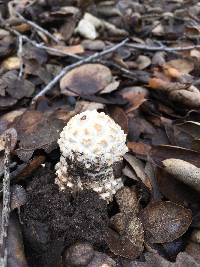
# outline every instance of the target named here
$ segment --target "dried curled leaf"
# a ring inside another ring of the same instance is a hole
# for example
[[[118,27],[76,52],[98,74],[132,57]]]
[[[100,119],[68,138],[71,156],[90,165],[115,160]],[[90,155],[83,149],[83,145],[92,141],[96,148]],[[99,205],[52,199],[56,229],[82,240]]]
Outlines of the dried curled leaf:
[[[186,232],[192,221],[192,214],[190,210],[183,207],[172,202],[168,201],[160,201],[151,203],[144,209],[140,213],[140,218],[143,224],[145,231],[145,237],[148,242],[153,243],[161,243],[170,242],[180,237]]]
[[[200,192],[200,168],[198,168],[192,164],[186,161],[174,158],[171,158],[164,160],[163,163],[165,167],[165,170],[179,180],[195,189],[196,190]]]

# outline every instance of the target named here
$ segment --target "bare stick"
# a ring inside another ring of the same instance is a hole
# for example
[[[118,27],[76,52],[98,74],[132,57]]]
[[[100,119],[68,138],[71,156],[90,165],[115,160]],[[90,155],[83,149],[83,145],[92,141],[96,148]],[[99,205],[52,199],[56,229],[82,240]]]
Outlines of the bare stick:
[[[101,52],[97,53],[94,54],[88,57],[84,58],[80,60],[79,61],[67,66],[61,70],[61,72],[48,84],[44,87],[42,91],[35,96],[32,101],[32,105],[40,96],[42,96],[53,88],[54,86],[66,73],[74,68],[86,63],[93,61],[105,55],[115,51],[119,48],[125,45],[128,40],[128,38],[126,38],[126,39],[116,45],[113,46]]]
[[[69,56],[79,60],[83,57],[81,57],[79,56],[74,54],[63,52],[61,50],[54,48],[49,47],[44,45],[40,43],[35,42],[37,41],[32,40],[25,35],[21,34],[17,31],[9,26],[5,24],[4,20],[0,17],[1,27],[2,28],[17,36],[18,37],[20,37],[25,41],[29,43],[38,48],[43,49],[47,51],[50,51],[58,53],[62,55]]]
[[[22,56],[23,48],[23,39],[20,35],[19,38],[18,50],[17,54],[20,60],[20,69],[18,77],[20,80],[23,74],[23,60]]]
[[[186,51],[194,49],[196,49],[200,48],[200,45],[194,45],[182,47],[169,47],[162,45],[164,46],[152,46],[140,44],[134,43],[130,43],[126,44],[126,46],[132,48],[141,50],[145,50],[154,52],[159,51],[171,52]]]
[[[17,16],[24,22],[25,22],[37,30],[43,33],[55,42],[58,43],[59,43],[59,40],[50,33],[45,29],[44,29],[40,26],[38,25],[34,22],[27,19],[23,17],[20,13],[16,12]]]
[[[5,134],[5,148],[4,165],[4,169],[3,188],[3,208],[2,213],[1,232],[0,238],[1,254],[1,259],[0,257],[1,265],[2,267],[6,267],[7,265],[7,239],[8,229],[10,210],[10,167],[9,169],[10,161],[10,149],[11,137],[9,133]]]

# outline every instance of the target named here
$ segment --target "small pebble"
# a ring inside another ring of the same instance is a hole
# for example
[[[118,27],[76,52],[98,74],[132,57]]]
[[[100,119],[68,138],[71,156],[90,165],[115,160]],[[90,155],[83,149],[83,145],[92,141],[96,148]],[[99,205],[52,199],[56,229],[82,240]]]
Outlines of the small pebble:
[[[106,254],[98,252],[95,252],[95,254],[92,260],[87,266],[88,267],[114,267],[116,266],[116,262]]]
[[[78,243],[65,250],[63,258],[63,266],[66,267],[84,267],[88,265],[92,259],[95,253],[92,246],[88,243],[84,242],[86,243]]]

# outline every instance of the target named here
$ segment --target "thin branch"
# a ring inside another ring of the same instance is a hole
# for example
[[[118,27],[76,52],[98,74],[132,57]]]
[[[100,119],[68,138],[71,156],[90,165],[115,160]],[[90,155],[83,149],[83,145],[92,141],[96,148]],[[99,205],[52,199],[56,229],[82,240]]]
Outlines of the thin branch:
[[[22,56],[23,48],[23,39],[20,35],[19,37],[19,41],[17,54],[20,60],[20,69],[18,77],[20,80],[23,74],[23,60]]]
[[[2,213],[1,232],[0,238],[1,254],[1,259],[0,257],[1,265],[2,267],[6,267],[7,265],[7,239],[8,229],[10,210],[10,161],[10,151],[11,135],[7,133],[6,135],[5,133],[5,148],[4,165],[4,169],[3,188],[3,208]]]
[[[76,59],[80,60],[82,58],[79,56],[74,54],[63,52],[58,49],[49,47],[30,39],[30,38],[25,35],[24,35],[20,33],[14,29],[13,29],[8,25],[6,25],[4,20],[0,17],[1,26],[0,27],[8,31],[18,37],[20,37],[25,41],[29,43],[38,48],[43,49],[47,51],[50,51],[58,53],[62,55],[69,56]]]
[[[115,51],[126,44],[128,40],[128,38],[126,38],[126,39],[116,45],[113,46],[101,52],[97,53],[94,54],[88,57],[82,59],[77,62],[67,66],[61,70],[61,72],[48,84],[44,87],[42,91],[35,96],[32,101],[32,105],[40,96],[42,96],[53,88],[55,85],[66,73],[74,68],[86,63],[93,61],[106,55],[110,53]]]
[[[45,29],[44,29],[40,26],[36,24],[36,23],[25,18],[18,12],[16,10],[16,15],[24,22],[28,24],[34,28],[38,31],[42,32],[44,34],[54,41],[54,42],[59,43],[59,40],[50,33]]]
[[[194,45],[182,47],[169,47],[162,45],[164,46],[152,46],[140,44],[134,43],[129,43],[127,44],[126,45],[126,46],[132,48],[141,50],[145,50],[154,52],[159,51],[171,52],[186,51],[194,49],[196,49],[200,48],[200,44],[198,45]]]

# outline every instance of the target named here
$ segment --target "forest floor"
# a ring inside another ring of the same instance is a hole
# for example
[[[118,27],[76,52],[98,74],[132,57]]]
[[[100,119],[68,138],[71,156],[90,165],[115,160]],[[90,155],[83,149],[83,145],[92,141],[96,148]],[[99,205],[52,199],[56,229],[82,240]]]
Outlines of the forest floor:
[[[174,0],[159,1],[155,0],[134,1],[130,0],[13,0],[0,2],[0,193],[2,198],[1,207],[2,214],[0,242],[0,258],[1,266],[19,267],[32,266],[41,267],[48,266],[79,267],[157,267],[200,266],[200,89],[200,1]],[[129,151],[124,155],[123,164],[113,167],[119,178],[123,177],[124,187],[116,194],[111,202],[107,204],[96,192],[84,190],[75,195],[68,190],[60,191],[54,181],[56,176],[55,166],[60,160],[60,151],[57,141],[63,128],[72,117],[81,112],[94,109],[105,112],[127,133],[127,144]]]

